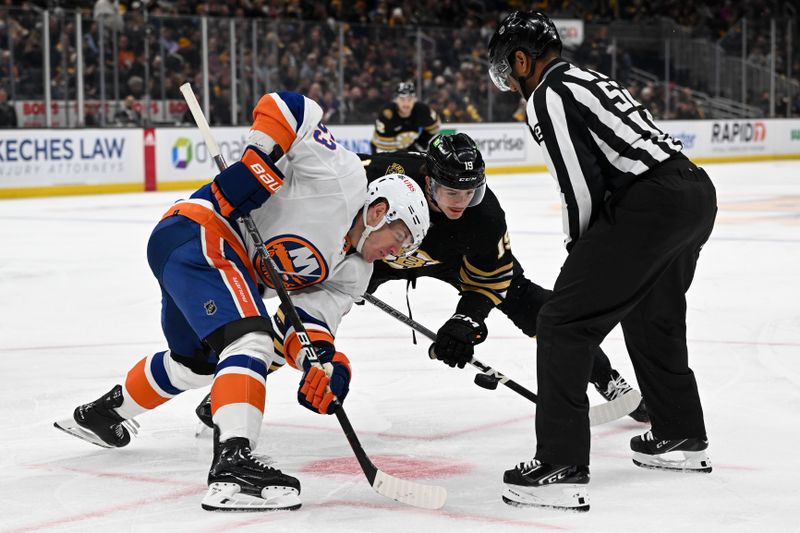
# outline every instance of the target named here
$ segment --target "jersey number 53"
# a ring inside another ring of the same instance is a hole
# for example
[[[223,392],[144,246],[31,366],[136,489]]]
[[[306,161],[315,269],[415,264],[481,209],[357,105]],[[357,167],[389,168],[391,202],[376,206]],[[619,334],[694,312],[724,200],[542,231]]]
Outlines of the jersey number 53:
[[[316,128],[313,133],[313,139],[318,143],[327,148],[331,150],[336,150],[336,142],[332,134],[327,128],[327,127],[320,122]]]

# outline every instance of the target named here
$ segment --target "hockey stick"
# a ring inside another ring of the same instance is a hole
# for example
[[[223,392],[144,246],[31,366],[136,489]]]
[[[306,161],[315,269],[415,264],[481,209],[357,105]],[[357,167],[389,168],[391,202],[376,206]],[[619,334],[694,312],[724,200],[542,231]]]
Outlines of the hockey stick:
[[[448,495],[443,487],[418,483],[392,476],[381,471],[372,462],[361,445],[355,432],[341,404],[335,400],[335,414],[362,469],[373,489],[383,496],[412,506],[429,509],[438,509],[444,506]],[[240,218],[254,244],[263,264],[267,269],[273,285],[301,343],[301,350],[312,365],[321,367],[314,348],[301,321],[279,274],[278,269],[266,248],[257,227],[250,216],[246,215]],[[221,172],[227,166],[213,137],[209,126],[190,85],[186,82],[180,89],[202,134],[209,152]]]
[[[639,404],[641,400],[641,394],[635,389],[612,400],[596,406],[590,406],[589,415],[590,426],[604,424],[623,417],[632,412]],[[537,403],[537,395],[528,389],[517,383],[498,371],[485,364],[473,357],[469,362],[483,373],[476,375],[475,383],[484,388],[492,389],[496,388],[496,383],[493,387],[488,384],[489,380],[502,384],[534,403]],[[436,334],[418,322],[369,293],[363,295],[364,299],[411,328],[417,331],[432,341],[436,341]],[[482,380],[480,376],[486,376]]]

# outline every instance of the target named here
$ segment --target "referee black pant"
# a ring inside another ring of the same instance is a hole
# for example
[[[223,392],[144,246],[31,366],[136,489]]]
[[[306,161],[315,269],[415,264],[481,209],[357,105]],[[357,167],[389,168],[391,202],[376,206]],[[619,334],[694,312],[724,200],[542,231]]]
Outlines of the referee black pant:
[[[711,234],[716,213],[716,194],[712,182],[704,171],[679,154],[644,174],[617,198],[575,243],[558,276],[552,295],[540,311],[537,326],[537,373],[539,398],[536,412],[537,460],[555,465],[588,465],[590,448],[589,407],[586,390],[592,367],[591,348],[600,344],[617,323],[621,323],[627,348],[651,419],[654,435],[663,439],[706,436],[703,414],[694,375],[688,364],[686,341],[686,293],[692,281],[700,249]]]

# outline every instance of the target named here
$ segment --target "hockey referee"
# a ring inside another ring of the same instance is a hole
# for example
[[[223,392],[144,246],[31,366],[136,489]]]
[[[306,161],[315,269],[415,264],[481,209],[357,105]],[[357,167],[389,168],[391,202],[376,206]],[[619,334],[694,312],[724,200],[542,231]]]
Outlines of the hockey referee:
[[[541,12],[514,12],[501,22],[489,44],[490,77],[500,91],[518,91],[526,100],[527,124],[560,188],[568,254],[549,300],[542,306],[537,323],[537,374],[539,399],[536,416],[536,457],[504,473],[504,502],[515,505],[533,505],[579,510],[589,509],[588,493],[590,436],[586,390],[592,364],[590,347],[599,345],[616,324],[621,324],[629,354],[651,417],[652,430],[631,440],[634,464],[648,468],[709,473],[712,469],[705,450],[708,446],[702,408],[694,375],[687,362],[685,294],[691,284],[700,250],[712,231],[716,210],[716,191],[706,172],[692,163],[682,153],[682,144],[656,127],[652,115],[617,82],[597,72],[575,66],[561,58],[561,41],[553,22]]]

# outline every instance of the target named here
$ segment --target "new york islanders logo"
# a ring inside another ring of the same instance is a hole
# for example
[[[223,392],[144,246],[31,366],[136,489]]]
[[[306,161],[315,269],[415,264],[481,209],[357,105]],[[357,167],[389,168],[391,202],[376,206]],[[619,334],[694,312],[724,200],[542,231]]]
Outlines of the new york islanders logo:
[[[287,290],[295,290],[310,286],[325,280],[328,274],[328,267],[321,253],[313,244],[301,237],[294,235],[280,235],[264,243],[277,268]],[[261,265],[261,258],[257,255],[254,259],[254,264],[261,275],[262,279],[270,288],[274,288],[265,265]]]

